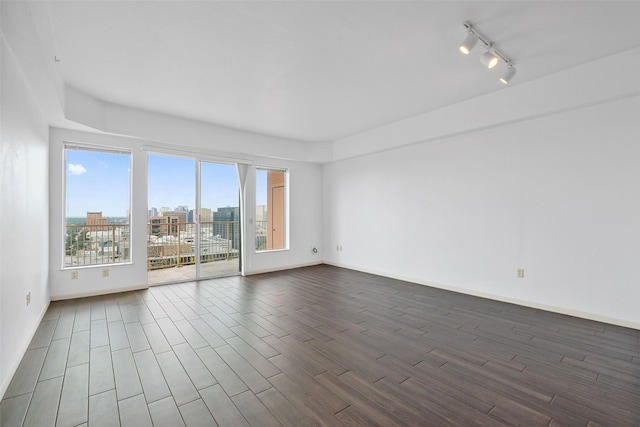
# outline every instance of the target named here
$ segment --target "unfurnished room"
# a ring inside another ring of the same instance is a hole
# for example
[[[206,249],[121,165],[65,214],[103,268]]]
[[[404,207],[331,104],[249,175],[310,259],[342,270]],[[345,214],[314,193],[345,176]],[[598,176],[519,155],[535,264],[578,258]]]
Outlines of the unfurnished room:
[[[0,5],[0,427],[93,426],[640,426],[640,1],[117,1],[1,0]]]

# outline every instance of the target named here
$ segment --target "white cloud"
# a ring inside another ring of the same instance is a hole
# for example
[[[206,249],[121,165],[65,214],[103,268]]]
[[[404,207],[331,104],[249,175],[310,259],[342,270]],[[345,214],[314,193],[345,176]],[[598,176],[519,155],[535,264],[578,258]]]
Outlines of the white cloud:
[[[69,163],[68,170],[72,175],[81,175],[87,172],[86,168],[83,165],[79,164],[73,164]]]

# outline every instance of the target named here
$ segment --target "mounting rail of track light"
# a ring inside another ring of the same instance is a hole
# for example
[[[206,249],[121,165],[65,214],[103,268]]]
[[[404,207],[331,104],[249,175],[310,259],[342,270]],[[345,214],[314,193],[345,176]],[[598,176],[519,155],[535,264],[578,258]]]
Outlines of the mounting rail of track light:
[[[511,60],[494,47],[494,43],[490,41],[487,37],[482,34],[469,23],[465,21],[463,24],[467,30],[468,34],[464,41],[459,45],[459,49],[463,54],[468,55],[478,41],[482,42],[486,50],[480,57],[480,62],[485,66],[490,69],[494,68],[501,60],[508,66],[507,70],[499,79],[503,84],[508,84],[515,74],[516,70]]]

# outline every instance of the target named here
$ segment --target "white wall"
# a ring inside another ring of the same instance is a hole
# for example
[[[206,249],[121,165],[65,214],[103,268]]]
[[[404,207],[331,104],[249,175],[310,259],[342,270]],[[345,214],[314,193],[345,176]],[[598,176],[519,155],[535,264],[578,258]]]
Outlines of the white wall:
[[[245,242],[245,274],[289,268],[322,262],[322,253],[313,254],[311,250],[312,244],[321,249],[322,237],[321,222],[322,178],[320,165],[273,159],[211,149],[204,143],[189,145],[172,145],[147,140],[110,135],[57,129],[52,129],[50,139],[50,242],[49,246],[50,256],[49,269],[52,299],[62,299],[143,288],[147,286],[146,254],[147,192],[147,150],[192,156],[204,156],[208,158],[235,159],[250,162],[246,191]],[[132,149],[132,263],[109,266],[109,277],[102,278],[102,267],[84,267],[73,270],[78,272],[78,279],[71,279],[71,269],[62,269],[63,259],[63,228],[64,220],[63,189],[64,169],[63,148],[64,142],[71,142]],[[253,249],[255,245],[254,215],[255,211],[255,166],[288,168],[290,176],[290,250],[256,253]],[[191,186],[194,180],[185,176],[186,183]],[[235,145],[229,144],[231,150]]]
[[[35,98],[27,84],[8,44],[2,35],[1,58],[0,158],[0,362],[0,397],[3,395],[49,303],[48,279],[47,274],[49,229],[48,224],[48,127],[40,111]],[[31,290],[31,303],[27,307],[26,294]]]
[[[329,143],[308,143],[230,128],[200,121],[109,103],[87,95],[70,87],[65,88],[65,116],[70,120],[90,126],[99,131],[131,136],[165,143],[199,147],[226,152],[231,151],[237,154],[267,158],[320,162],[330,160],[331,148]]]
[[[246,259],[247,274],[251,274],[322,263],[323,259],[322,204],[322,167],[316,164],[256,158],[248,180],[248,213],[255,213],[255,166],[288,168],[289,174],[289,250],[258,252],[249,249]],[[255,248],[255,228],[247,223],[247,248]],[[318,253],[311,252],[313,247],[318,248]]]
[[[636,95],[522,121],[333,163],[324,167],[325,260],[334,264],[470,293],[640,328],[640,146],[640,98]],[[525,268],[525,278],[516,278],[516,268]],[[335,251],[336,244],[344,247],[342,252]],[[518,102],[514,100],[511,107],[518,109]]]

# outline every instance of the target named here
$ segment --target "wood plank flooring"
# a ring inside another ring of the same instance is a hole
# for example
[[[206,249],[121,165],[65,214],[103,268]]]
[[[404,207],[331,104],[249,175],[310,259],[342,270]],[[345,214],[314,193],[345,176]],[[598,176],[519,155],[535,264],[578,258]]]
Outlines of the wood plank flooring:
[[[265,426],[415,425],[420,426],[520,425],[525,426],[640,426],[640,331],[487,300],[329,266],[323,265],[289,271],[155,287],[148,290],[52,303],[0,405],[2,427],[23,426]]]

